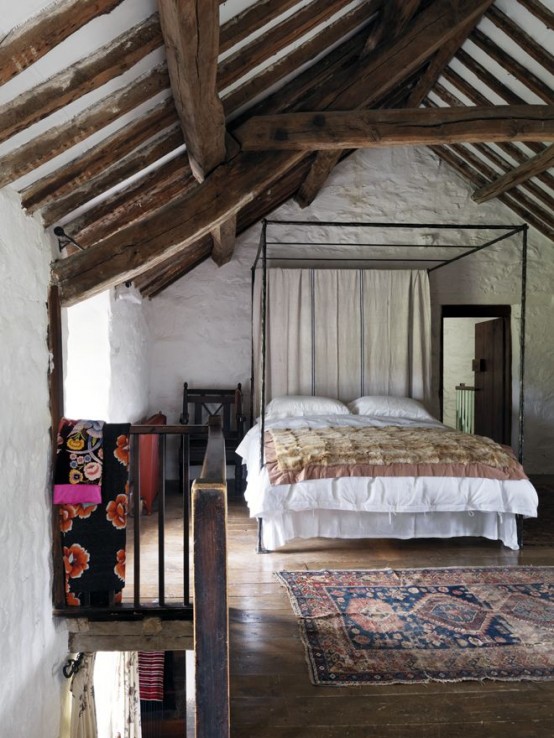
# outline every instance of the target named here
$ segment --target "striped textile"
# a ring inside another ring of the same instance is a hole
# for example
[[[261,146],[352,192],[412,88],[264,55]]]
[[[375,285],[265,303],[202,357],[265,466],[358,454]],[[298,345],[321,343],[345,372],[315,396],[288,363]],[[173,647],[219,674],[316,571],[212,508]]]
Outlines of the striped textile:
[[[139,682],[140,701],[157,701],[162,702],[164,697],[164,664],[165,652],[144,652],[138,651],[138,658]]]

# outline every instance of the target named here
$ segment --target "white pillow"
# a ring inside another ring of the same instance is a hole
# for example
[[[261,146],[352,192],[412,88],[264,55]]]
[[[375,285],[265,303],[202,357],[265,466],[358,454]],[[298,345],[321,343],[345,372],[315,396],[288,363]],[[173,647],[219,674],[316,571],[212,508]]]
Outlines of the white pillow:
[[[363,396],[349,403],[348,407],[352,413],[360,415],[366,415],[382,417],[401,418],[407,418],[417,420],[433,420],[435,419],[425,408],[422,403],[414,399],[405,397],[383,396]]]
[[[271,400],[266,409],[266,417],[272,419],[277,419],[295,416],[322,415],[337,414],[349,414],[350,412],[345,404],[337,400],[330,398],[315,396],[280,396]]]

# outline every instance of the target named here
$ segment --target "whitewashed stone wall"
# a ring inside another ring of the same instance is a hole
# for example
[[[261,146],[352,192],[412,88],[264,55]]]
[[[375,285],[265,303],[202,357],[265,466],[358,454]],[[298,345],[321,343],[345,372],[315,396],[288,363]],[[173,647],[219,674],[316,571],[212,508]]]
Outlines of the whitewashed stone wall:
[[[250,270],[258,244],[260,225],[240,236],[232,262],[220,269],[207,261],[147,305],[147,317],[151,331],[150,358],[151,381],[150,390],[151,403],[175,421],[179,416],[182,382],[186,380],[199,386],[233,386],[238,380],[248,385],[250,373]],[[487,224],[519,222],[513,213],[495,201],[477,207],[471,200],[471,191],[464,181],[425,148],[398,148],[386,150],[359,151],[336,168],[327,184],[311,207],[302,211],[290,200],[271,216],[276,219],[433,223],[437,222]],[[550,241],[530,229],[528,283],[526,389],[526,468],[532,473],[554,473],[554,336],[550,327],[554,313],[554,253]],[[431,279],[433,305],[434,377],[435,394],[438,386],[438,352],[440,329],[440,308],[441,304],[496,303],[511,304],[517,316],[520,305],[519,245],[505,243],[433,273]],[[393,243],[401,233],[390,230],[372,234],[382,243]],[[291,227],[285,235],[300,239],[299,230]],[[450,230],[448,238],[460,243],[461,234]],[[319,238],[329,230],[322,227],[316,230]],[[421,237],[419,243],[432,243],[432,238]],[[468,243],[477,243],[475,232]]]
[[[55,624],[51,614],[51,538],[49,474],[50,446],[47,374],[49,359],[46,342],[47,328],[46,304],[51,246],[45,239],[43,230],[36,221],[25,216],[15,195],[3,189],[0,194],[0,394],[2,398],[0,432],[0,486],[2,505],[0,520],[0,559],[2,566],[0,586],[0,733],[3,738],[54,738],[58,735],[61,671],[66,656],[67,638],[63,628]]]
[[[66,309],[65,354],[65,373],[64,390],[65,412],[67,417],[100,419],[112,422],[136,422],[148,413],[148,330],[143,313],[143,306],[139,296],[133,288],[120,287],[116,290],[106,291]]]

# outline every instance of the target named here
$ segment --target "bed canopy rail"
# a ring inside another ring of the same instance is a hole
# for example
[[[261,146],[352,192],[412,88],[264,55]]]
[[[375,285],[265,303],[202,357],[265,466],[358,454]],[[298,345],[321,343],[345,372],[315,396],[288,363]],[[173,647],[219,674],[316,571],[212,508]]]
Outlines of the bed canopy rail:
[[[524,421],[525,399],[524,391],[526,295],[527,287],[527,245],[528,225],[428,223],[273,220],[263,220],[257,253],[251,269],[252,281],[252,322],[255,317],[255,289],[256,275],[261,273],[261,291],[259,305],[259,346],[255,345],[254,331],[252,336],[251,419],[253,423],[257,392],[259,398],[261,437],[264,438],[267,391],[268,273],[270,266],[297,267],[300,263],[308,268],[327,269],[334,263],[342,269],[364,269],[381,268],[384,263],[391,269],[424,269],[428,275],[516,236],[521,247],[520,268],[520,296],[521,304],[519,345],[518,459],[522,463],[524,447]],[[304,238],[290,237],[290,229],[306,233]],[[259,371],[256,377],[256,347],[259,352]],[[379,241],[372,240],[372,234],[381,232]],[[334,238],[327,235],[330,229],[339,234]],[[351,238],[353,233],[362,235],[363,240]],[[261,444],[260,463],[263,466],[263,444]],[[393,229],[395,233],[394,243],[388,236]],[[341,240],[340,234],[346,234],[347,240]],[[414,249],[422,250],[413,256]],[[340,254],[331,250],[342,249]]]

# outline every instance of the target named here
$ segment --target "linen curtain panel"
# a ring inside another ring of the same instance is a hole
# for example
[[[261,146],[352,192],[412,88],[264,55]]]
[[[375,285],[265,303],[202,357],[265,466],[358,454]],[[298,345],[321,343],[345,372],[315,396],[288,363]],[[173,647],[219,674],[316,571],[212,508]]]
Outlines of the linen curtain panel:
[[[430,328],[431,312],[428,273],[423,270],[353,270],[272,268],[267,271],[266,326],[266,405],[272,397],[289,394],[322,395],[348,401],[363,395],[383,395],[406,396],[425,401],[430,398]],[[253,336],[255,357],[256,411],[260,410],[262,365],[262,280],[260,272],[255,274]]]

